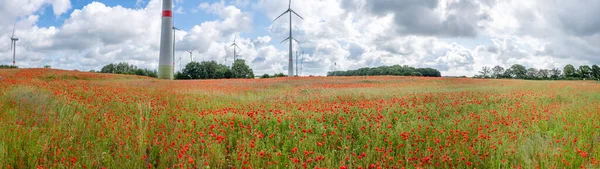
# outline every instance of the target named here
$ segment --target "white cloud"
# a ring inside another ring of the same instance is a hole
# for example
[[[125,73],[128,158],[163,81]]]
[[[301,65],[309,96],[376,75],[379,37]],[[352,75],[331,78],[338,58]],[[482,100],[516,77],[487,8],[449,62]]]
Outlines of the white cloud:
[[[419,1],[407,0],[385,1],[351,0],[304,0],[293,1],[292,8],[306,19],[302,20],[294,16],[293,36],[302,43],[294,45],[294,50],[306,52],[303,66],[305,74],[324,75],[327,71],[353,69],[369,66],[392,65],[398,64],[420,67],[431,67],[441,70],[444,75],[473,75],[483,66],[500,65],[506,67],[517,63],[536,68],[562,67],[569,62],[576,65],[600,63],[600,21],[592,17],[600,14],[595,8],[600,3],[592,0],[585,2],[533,0],[529,1],[511,0],[498,1],[488,0],[461,1],[455,0],[425,0]],[[71,12],[63,25],[55,27],[38,27],[39,12],[51,4],[56,17],[68,12],[72,8],[69,0],[38,0],[20,1],[0,1],[0,11],[5,12],[0,17],[0,38],[7,40],[12,32],[12,26],[18,18],[16,35],[20,38],[17,48],[18,64],[24,67],[39,67],[45,64],[50,64],[57,68],[89,70],[98,68],[106,63],[126,61],[137,64],[141,67],[154,69],[157,65],[160,27],[161,0],[136,0],[137,7],[146,3],[144,8],[135,9],[118,6],[111,7],[99,2],[93,2]],[[274,0],[248,0],[222,1],[212,3],[203,2],[196,7],[186,7],[187,11],[201,10],[218,17],[213,20],[199,22],[189,30],[177,32],[177,56],[182,58],[183,63],[190,62],[187,50],[196,49],[195,60],[215,60],[226,63],[231,61],[232,51],[228,46],[236,34],[249,35],[256,38],[240,37],[238,44],[242,49],[240,54],[258,74],[287,72],[288,46],[278,43],[288,36],[289,17],[284,17],[270,25],[255,26],[254,15],[265,15],[270,21],[287,9],[288,1]],[[0,43],[0,63],[12,62],[9,43]],[[255,35],[256,29],[268,29],[266,35]],[[176,12],[184,12],[183,6],[177,6]],[[183,4],[183,0],[177,0],[176,5]]]
[[[70,9],[71,9],[71,5],[70,0],[53,0],[52,4],[53,10],[55,16],[58,17],[66,12]]]
[[[185,14],[183,7],[179,6],[181,7],[178,7],[175,11],[175,13],[180,14]]]

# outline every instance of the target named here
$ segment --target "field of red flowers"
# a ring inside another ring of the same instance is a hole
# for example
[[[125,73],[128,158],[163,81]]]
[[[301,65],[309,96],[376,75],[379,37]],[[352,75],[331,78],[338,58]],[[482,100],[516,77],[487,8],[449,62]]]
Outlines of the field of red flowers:
[[[496,80],[403,77],[348,77],[330,78],[320,77],[238,80],[169,81],[133,76],[100,74],[46,69],[20,69],[16,70],[0,70],[0,168],[330,168],[600,168],[600,83],[589,81],[542,81]]]

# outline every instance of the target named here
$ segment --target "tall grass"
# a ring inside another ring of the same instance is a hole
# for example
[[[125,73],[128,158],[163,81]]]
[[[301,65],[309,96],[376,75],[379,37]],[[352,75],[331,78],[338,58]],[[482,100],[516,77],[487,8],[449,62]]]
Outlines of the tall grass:
[[[190,168],[313,168],[317,167],[338,168],[368,168],[372,167],[397,168],[598,168],[600,133],[600,85],[594,82],[566,82],[390,77],[292,78],[256,80],[190,81],[162,81],[70,72],[35,72],[39,70],[23,70],[17,73],[28,75],[0,85],[0,168],[175,168],[179,167]],[[46,78],[61,73],[70,77],[83,75],[87,78]],[[0,72],[0,76],[9,77],[11,72]]]

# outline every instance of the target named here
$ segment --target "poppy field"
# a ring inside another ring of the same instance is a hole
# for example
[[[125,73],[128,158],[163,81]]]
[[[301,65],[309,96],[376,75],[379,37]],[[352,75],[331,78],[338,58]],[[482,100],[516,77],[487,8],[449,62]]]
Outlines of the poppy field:
[[[600,168],[600,83],[592,81],[540,81],[405,77],[313,77],[261,79],[185,81],[168,81],[136,76],[104,74],[46,69],[0,70],[0,168],[274,168],[566,168]]]

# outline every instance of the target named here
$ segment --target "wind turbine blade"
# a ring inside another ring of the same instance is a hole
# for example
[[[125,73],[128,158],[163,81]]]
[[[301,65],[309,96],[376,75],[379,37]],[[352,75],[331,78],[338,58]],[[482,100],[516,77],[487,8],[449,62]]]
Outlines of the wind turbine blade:
[[[13,32],[11,38],[14,38],[16,27],[16,21],[13,27]]]
[[[291,9],[291,0],[289,0],[289,7],[287,8]]]
[[[282,16],[288,13],[289,12],[291,11],[289,9],[283,13],[275,19],[273,20],[275,21],[281,17]]]
[[[290,39],[290,37],[289,37],[285,39],[281,42],[279,43],[283,43]]]
[[[240,51],[241,53],[242,50],[236,43],[235,47],[237,47]]]
[[[294,38],[291,38],[298,43],[300,43],[300,41],[299,41]]]
[[[295,14],[297,16],[303,20],[305,19],[302,17],[293,10],[290,11]]]

